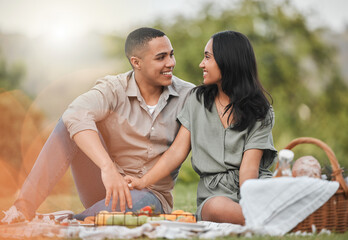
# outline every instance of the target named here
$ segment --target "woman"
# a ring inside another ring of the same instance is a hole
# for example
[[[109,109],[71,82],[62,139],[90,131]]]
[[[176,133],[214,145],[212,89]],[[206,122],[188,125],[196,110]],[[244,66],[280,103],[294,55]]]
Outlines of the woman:
[[[266,96],[269,95],[263,88],[258,78],[256,62],[252,46],[246,36],[240,33],[232,31],[225,31],[214,34],[205,47],[203,59],[199,66],[203,69],[204,84],[194,88],[178,118],[182,125],[174,142],[150,171],[140,179],[125,176],[131,188],[142,189],[152,184],[167,175],[184,161],[192,147],[192,165],[194,169],[200,176],[197,191],[197,212],[198,220],[244,224],[244,218],[239,204],[240,196],[240,187],[247,179],[272,177],[271,172],[267,169],[273,162],[276,155],[276,151],[273,145],[272,130],[274,123],[274,115],[271,105]]]

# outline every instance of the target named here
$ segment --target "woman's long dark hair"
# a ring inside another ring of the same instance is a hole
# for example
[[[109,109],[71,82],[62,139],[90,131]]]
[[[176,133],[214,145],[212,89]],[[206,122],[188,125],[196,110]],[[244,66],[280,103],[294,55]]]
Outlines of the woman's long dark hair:
[[[217,33],[212,36],[213,44],[213,52],[215,60],[221,72],[222,77],[221,82],[222,91],[229,96],[230,102],[226,107],[224,114],[231,109],[228,119],[229,124],[233,123],[233,130],[242,131],[249,127],[252,127],[258,120],[263,121],[263,124],[269,124],[272,120],[268,123],[264,122],[270,109],[271,104],[265,95],[268,95],[272,101],[271,95],[263,89],[258,77],[255,55],[251,44],[246,36],[238,32],[232,31],[225,31]],[[216,97],[218,93],[218,88],[216,84],[210,85],[202,85],[195,88],[196,96],[200,102],[203,96],[205,108],[211,111]]]

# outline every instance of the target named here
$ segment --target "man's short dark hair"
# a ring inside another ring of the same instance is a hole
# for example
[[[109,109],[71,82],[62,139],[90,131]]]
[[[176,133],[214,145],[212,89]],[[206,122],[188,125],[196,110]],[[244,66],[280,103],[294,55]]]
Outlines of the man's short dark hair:
[[[166,36],[164,35],[166,34],[159,30],[151,28],[146,27],[142,27],[131,32],[128,36],[125,43],[125,53],[128,59],[130,60],[130,59],[134,53],[133,53],[136,48],[143,47],[150,41],[155,38]]]

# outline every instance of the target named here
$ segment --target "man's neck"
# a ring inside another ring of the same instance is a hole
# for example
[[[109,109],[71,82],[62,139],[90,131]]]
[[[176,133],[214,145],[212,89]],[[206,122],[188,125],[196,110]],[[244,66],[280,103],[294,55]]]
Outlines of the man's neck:
[[[140,91],[140,93],[145,101],[147,105],[148,105],[152,106],[157,104],[161,94],[162,94],[163,90],[163,86],[156,86],[148,84],[145,80],[144,82],[140,75],[135,74],[134,77]]]

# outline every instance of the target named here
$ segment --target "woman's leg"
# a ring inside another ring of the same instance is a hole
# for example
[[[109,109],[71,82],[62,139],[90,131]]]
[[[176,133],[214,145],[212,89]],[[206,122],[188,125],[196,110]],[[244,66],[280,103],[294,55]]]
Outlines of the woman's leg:
[[[230,199],[226,197],[221,196],[217,196],[217,197],[210,198],[204,205],[201,212],[202,220],[207,221],[220,222],[238,224],[243,225],[245,224],[245,220],[242,211],[241,206],[237,203]]]
[[[131,194],[133,203],[133,207],[134,208],[130,209],[126,206],[126,212],[130,211],[135,212],[146,206],[153,206],[154,208],[154,212],[164,213],[162,212],[164,212],[161,204],[157,197],[151,192],[150,191],[146,189],[141,189],[143,190],[130,190]],[[93,216],[99,212],[105,210],[111,212],[112,212],[111,208],[112,202],[111,200],[109,206],[105,206],[105,199],[104,199],[97,202],[92,206],[81,213],[74,216],[75,219],[82,220],[88,216]],[[120,212],[119,202],[116,207],[116,211]]]

